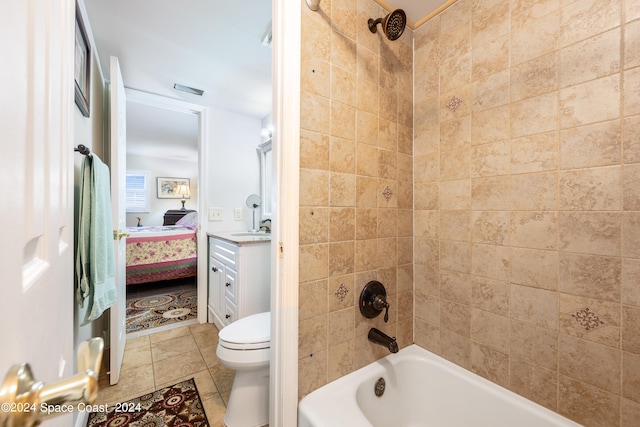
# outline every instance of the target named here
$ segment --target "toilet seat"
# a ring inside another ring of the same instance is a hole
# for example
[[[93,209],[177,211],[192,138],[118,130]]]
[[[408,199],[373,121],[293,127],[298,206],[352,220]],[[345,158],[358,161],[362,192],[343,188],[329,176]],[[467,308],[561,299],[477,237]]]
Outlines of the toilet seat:
[[[219,344],[223,347],[232,350],[257,350],[270,348],[270,311],[249,316],[232,323],[219,331]]]

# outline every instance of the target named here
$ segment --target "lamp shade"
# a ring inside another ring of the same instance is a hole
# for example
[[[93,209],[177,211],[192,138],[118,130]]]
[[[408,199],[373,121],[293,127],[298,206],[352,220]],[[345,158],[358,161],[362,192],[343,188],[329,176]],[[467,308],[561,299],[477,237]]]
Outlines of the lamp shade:
[[[182,197],[190,196],[190,191],[189,186],[183,184],[179,184],[175,189],[175,194]]]

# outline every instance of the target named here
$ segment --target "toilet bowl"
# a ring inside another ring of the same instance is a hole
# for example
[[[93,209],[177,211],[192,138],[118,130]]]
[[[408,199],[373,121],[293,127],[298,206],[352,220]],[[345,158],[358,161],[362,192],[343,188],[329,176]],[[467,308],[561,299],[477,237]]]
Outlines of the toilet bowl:
[[[270,312],[264,312],[246,317],[230,324],[219,331],[219,341],[216,352],[221,363],[225,366],[236,371],[226,412],[223,422],[226,427],[259,427],[268,425],[269,419],[269,376],[270,354]]]

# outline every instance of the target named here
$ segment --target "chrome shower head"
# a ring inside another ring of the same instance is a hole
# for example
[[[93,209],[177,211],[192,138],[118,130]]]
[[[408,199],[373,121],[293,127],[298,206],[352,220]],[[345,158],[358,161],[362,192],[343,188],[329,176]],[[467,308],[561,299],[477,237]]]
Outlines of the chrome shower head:
[[[375,20],[371,19],[368,20],[368,27],[372,33],[376,33],[377,29],[377,25],[381,23],[383,31],[387,38],[392,41],[397,39],[402,35],[406,25],[406,13],[401,9],[396,9],[388,14],[385,18],[379,18]]]

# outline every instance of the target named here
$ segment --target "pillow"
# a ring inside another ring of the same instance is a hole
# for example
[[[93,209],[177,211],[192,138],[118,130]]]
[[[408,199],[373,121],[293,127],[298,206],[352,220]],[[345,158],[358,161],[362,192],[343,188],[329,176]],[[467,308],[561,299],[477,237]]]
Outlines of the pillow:
[[[190,212],[184,216],[175,223],[177,225],[181,225],[188,228],[195,230],[197,229],[198,225],[198,216],[197,212]]]

